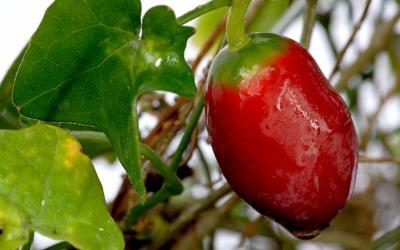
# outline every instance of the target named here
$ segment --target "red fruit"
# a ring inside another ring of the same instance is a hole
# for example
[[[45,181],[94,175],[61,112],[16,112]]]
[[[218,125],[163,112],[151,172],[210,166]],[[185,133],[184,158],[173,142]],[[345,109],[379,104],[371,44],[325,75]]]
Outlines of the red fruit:
[[[271,34],[253,34],[251,42],[238,51],[231,52],[226,47],[218,54],[211,67],[206,94],[206,102],[207,126],[213,149],[224,175],[234,191],[260,213],[273,219],[285,227],[299,238],[313,238],[322,230],[344,205],[350,194],[357,164],[357,138],[351,116],[342,99],[331,87],[314,60],[306,50],[292,40]]]

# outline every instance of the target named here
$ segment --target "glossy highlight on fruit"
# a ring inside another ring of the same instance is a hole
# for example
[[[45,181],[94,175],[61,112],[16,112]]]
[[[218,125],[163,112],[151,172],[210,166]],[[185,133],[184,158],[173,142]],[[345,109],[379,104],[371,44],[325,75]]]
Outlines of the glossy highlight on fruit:
[[[260,213],[273,219],[282,225],[299,238],[314,238],[344,206],[351,192],[356,171],[358,146],[356,133],[349,111],[340,96],[333,90],[310,54],[295,41],[272,34],[259,33],[251,35],[251,41],[243,48],[237,51],[230,51],[227,47],[219,53],[211,66],[205,98],[206,104],[207,127],[213,149],[224,175],[234,191]]]

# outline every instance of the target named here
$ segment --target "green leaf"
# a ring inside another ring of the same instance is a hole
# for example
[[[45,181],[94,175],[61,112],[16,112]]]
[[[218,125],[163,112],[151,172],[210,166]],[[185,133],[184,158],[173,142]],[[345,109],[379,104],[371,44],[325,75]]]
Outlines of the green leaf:
[[[162,90],[174,92],[180,95],[186,96],[190,96],[194,95],[196,90],[192,72],[185,60],[184,56],[184,52],[188,38],[193,35],[194,31],[192,28],[183,26],[177,24],[176,18],[172,10],[166,6],[156,6],[148,11],[143,18],[143,33],[142,37],[143,41],[141,44],[136,62],[136,67],[138,70],[137,79],[141,87],[140,94],[156,90]]]
[[[0,131],[0,156],[2,160],[0,164],[0,223],[4,233],[0,237],[0,249],[15,249],[29,239],[29,230],[34,230],[53,238],[68,241],[80,249],[109,249],[122,250],[124,243],[121,232],[107,211],[102,188],[89,158],[81,153],[81,147],[77,141],[62,129],[46,125],[38,125],[26,129],[15,131]],[[9,237],[16,240],[11,242],[4,240]]]
[[[193,33],[192,29],[178,25],[174,14],[168,7],[154,7],[144,16],[143,38],[137,38],[139,24],[140,8],[140,0],[120,0],[116,1],[98,0],[57,0],[50,7],[38,29],[33,36],[19,69],[14,86],[13,101],[21,114],[27,117],[53,122],[69,122],[93,126],[105,133],[110,140],[135,189],[143,198],[145,190],[141,174],[141,167],[138,148],[139,138],[136,109],[137,97],[147,91],[160,90],[172,91],[181,95],[193,95],[195,91],[193,75],[184,59],[184,51],[188,37]]]
[[[24,54],[28,46],[25,46],[6,73],[5,77],[1,80],[0,89],[0,129],[16,129],[20,128],[19,118],[19,114],[18,112],[12,103],[11,99],[11,95],[13,87],[14,80],[18,70],[18,68],[22,60]]]
[[[0,195],[0,224],[2,231],[0,235],[0,245],[1,249],[7,249],[14,250],[21,246],[28,241],[29,235],[29,225],[26,219],[26,214],[22,211],[16,206],[9,202]]]

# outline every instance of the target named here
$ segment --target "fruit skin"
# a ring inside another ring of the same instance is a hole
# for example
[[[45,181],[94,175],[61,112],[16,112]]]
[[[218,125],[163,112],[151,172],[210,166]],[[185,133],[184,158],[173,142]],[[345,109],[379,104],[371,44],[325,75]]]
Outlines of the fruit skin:
[[[356,170],[358,149],[356,132],[349,111],[340,96],[333,90],[310,54],[294,41],[274,34],[259,33],[251,35],[252,40],[242,49],[232,52],[226,47],[216,57],[211,67],[205,96],[207,124],[208,131],[214,152],[224,175],[234,191],[260,213],[273,219],[285,227],[299,238],[311,238],[316,236],[343,207],[351,192]]]

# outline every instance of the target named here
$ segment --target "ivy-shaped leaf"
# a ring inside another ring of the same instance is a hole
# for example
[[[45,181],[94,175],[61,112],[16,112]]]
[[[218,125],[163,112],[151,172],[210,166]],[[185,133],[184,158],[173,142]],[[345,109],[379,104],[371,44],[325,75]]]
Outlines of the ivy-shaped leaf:
[[[193,95],[195,91],[193,75],[184,58],[184,51],[187,40],[193,33],[192,28],[178,25],[174,14],[168,7],[161,6],[151,9],[145,16],[142,30],[143,36],[138,38],[140,7],[140,0],[56,0],[48,9],[42,22],[31,40],[18,72],[13,91],[13,101],[20,113],[26,117],[53,122],[69,122],[93,126],[104,132],[111,141],[120,160],[130,177],[135,189],[143,196],[145,191],[141,175],[138,146],[139,139],[136,112],[136,101],[139,95],[149,91],[160,90],[172,91],[180,95]]]
[[[67,241],[80,249],[96,250],[123,249],[124,243],[121,232],[107,211],[102,188],[89,158],[82,153],[80,144],[72,137],[62,129],[47,125],[39,125],[16,131],[0,131],[0,194],[0,226],[2,230],[0,237],[0,249],[6,249],[14,250],[28,240],[30,230],[36,231],[53,238]]]

